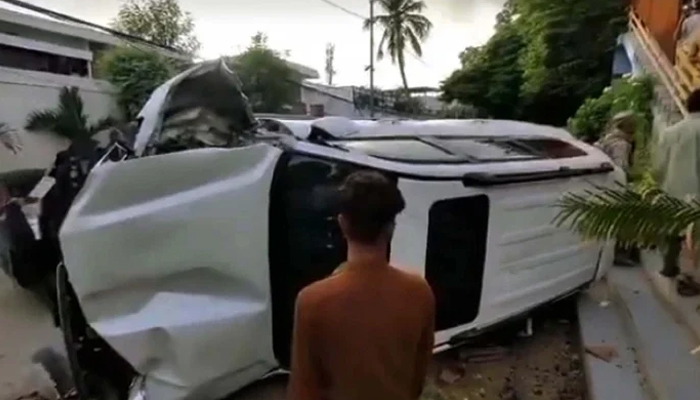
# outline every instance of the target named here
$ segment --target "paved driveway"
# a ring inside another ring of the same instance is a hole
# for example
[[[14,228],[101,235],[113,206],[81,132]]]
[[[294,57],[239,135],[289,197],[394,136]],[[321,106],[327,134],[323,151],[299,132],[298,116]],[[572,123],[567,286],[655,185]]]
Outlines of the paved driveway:
[[[0,269],[0,400],[11,400],[34,391],[50,392],[51,384],[40,367],[32,364],[31,358],[34,353],[42,348],[51,347],[62,350],[62,339],[59,330],[55,328],[50,314],[46,306],[30,293],[19,287]]]

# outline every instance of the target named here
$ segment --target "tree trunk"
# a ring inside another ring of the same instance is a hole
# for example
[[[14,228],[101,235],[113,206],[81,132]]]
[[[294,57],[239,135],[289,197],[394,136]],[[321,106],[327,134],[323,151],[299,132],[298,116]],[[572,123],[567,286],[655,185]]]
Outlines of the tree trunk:
[[[398,62],[401,76],[404,88],[406,91],[407,94],[409,89],[406,76],[405,69],[405,63],[404,56],[403,52],[400,52],[398,58]]]

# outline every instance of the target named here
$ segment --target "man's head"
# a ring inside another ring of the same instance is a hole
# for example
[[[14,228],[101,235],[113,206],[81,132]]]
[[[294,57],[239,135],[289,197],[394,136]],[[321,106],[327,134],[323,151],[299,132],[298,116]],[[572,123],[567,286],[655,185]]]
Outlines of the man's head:
[[[338,220],[344,235],[349,242],[365,245],[381,245],[389,241],[393,233],[395,217],[405,208],[405,201],[397,186],[381,173],[372,171],[359,171],[349,175],[340,189],[340,214]]]
[[[617,114],[613,117],[611,123],[613,127],[629,136],[631,139],[635,132],[637,127],[635,115],[632,111],[626,111]]]
[[[692,92],[689,95],[686,101],[686,107],[689,113],[696,113],[700,112],[700,89],[697,89]]]

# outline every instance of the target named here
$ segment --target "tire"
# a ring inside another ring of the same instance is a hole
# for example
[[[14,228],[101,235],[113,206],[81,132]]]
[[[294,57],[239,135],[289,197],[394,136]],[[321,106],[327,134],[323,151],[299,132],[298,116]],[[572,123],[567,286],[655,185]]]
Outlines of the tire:
[[[57,268],[56,277],[56,293],[58,308],[58,317],[61,330],[63,334],[64,344],[69,362],[70,370],[79,398],[87,400],[91,398],[88,391],[83,370],[80,368],[77,349],[75,344],[77,340],[74,336],[74,322],[72,316],[72,301],[75,301],[68,279],[67,271],[62,262]]]
[[[68,280],[68,273],[62,262],[58,267],[56,273],[56,291],[58,314],[71,373],[79,399],[84,400],[98,399],[103,400],[118,400],[122,397],[119,390],[115,387],[114,383],[99,374],[92,371],[93,365],[85,369],[81,362],[81,352],[90,352],[94,349],[91,342],[87,337],[87,324],[82,314],[75,294]],[[106,364],[113,365],[110,358],[100,359],[100,364]],[[115,373],[119,369],[113,366]]]

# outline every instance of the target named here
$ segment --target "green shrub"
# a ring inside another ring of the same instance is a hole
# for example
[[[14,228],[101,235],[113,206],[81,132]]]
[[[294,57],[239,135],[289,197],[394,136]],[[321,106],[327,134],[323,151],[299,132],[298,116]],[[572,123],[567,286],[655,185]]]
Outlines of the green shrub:
[[[157,53],[132,47],[119,47],[102,54],[98,60],[96,69],[97,77],[108,80],[117,90],[117,102],[124,116],[128,120],[134,119],[154,90],[176,73],[176,66],[174,62]]]
[[[635,135],[635,152],[633,156],[633,164],[629,177],[631,181],[648,180],[650,179],[647,173],[650,165],[650,153],[648,145],[651,139],[653,118],[651,104],[654,95],[653,88],[653,81],[650,77],[644,76],[639,78],[625,77],[614,80],[610,86],[597,98],[588,98],[569,121],[569,129],[575,137],[590,143],[595,142],[606,130],[609,121],[616,114],[623,111],[633,111],[637,120],[637,131]]]
[[[648,77],[633,78],[629,77],[616,79],[598,98],[588,98],[575,114],[569,121],[569,128],[573,135],[582,140],[592,142],[598,139],[605,130],[609,120],[616,114],[623,111],[632,111],[637,115],[639,142],[645,144],[650,136],[652,124],[651,102],[653,98],[653,81]]]

